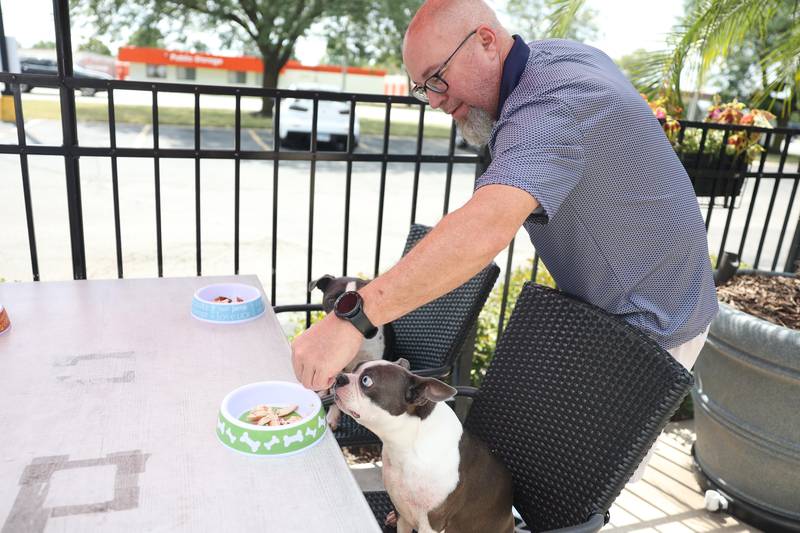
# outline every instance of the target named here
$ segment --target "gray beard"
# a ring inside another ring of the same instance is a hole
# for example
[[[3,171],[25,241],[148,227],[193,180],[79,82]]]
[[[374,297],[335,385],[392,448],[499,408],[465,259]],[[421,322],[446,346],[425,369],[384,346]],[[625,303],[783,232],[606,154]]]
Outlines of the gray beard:
[[[470,108],[467,115],[463,121],[457,121],[459,128],[464,139],[469,143],[476,146],[482,146],[488,144],[494,124],[492,118],[488,113],[481,109],[475,108]]]

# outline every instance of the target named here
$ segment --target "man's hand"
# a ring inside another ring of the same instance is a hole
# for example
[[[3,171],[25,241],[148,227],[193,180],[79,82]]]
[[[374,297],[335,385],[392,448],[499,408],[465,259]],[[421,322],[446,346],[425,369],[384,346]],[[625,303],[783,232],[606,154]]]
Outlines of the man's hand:
[[[316,391],[325,390],[332,385],[335,377],[356,355],[363,341],[363,335],[350,323],[331,314],[315,324],[295,339],[292,345],[292,363],[297,378],[305,387]]]

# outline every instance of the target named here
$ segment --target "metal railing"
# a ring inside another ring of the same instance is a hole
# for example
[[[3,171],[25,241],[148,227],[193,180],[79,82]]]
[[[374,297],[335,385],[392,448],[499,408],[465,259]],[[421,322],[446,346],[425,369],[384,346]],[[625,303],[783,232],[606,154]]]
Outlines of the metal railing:
[[[233,273],[240,273],[240,162],[252,160],[272,161],[271,252],[267,262],[272,305],[276,305],[279,226],[278,202],[281,162],[298,161],[309,162],[308,229],[306,244],[306,283],[312,279],[314,262],[315,184],[318,162],[346,162],[341,274],[347,274],[351,234],[352,176],[354,165],[380,163],[380,186],[373,274],[379,274],[386,196],[387,166],[392,163],[414,164],[413,181],[409,220],[416,223],[421,164],[438,163],[446,165],[445,187],[442,202],[442,215],[449,211],[454,165],[468,165],[479,176],[488,163],[487,153],[459,154],[455,150],[456,128],[451,124],[446,154],[422,154],[426,106],[410,97],[200,85],[195,84],[74,78],[68,0],[53,0],[58,62],[58,76],[0,72],[0,80],[13,94],[16,112],[17,144],[0,144],[0,154],[18,154],[22,180],[32,278],[39,281],[40,276],[28,157],[42,155],[64,157],[73,279],[85,279],[87,274],[79,157],[103,157],[110,161],[113,193],[116,274],[120,278],[124,276],[118,165],[118,158],[144,158],[153,160],[157,266],[156,275],[163,276],[164,248],[162,237],[161,159],[178,159],[194,161],[195,273],[203,274],[200,165],[203,160],[223,159],[235,162],[232,183],[234,195]],[[702,202],[711,250],[718,250],[718,257],[731,246],[738,248],[739,256],[747,260],[746,248],[755,234],[759,237],[752,268],[769,264],[770,268],[793,271],[800,247],[800,218],[797,198],[800,164],[791,172],[786,169],[794,165],[789,149],[800,130],[745,128],[748,132],[763,133],[762,145],[769,149],[777,136],[782,137],[777,162],[771,162],[766,150],[751,167],[732,171],[720,156],[732,132],[743,127],[681,121],[680,140],[693,129],[701,132],[697,164],[711,131],[722,130],[723,139],[709,195]],[[57,88],[60,96],[63,145],[28,145],[20,84]],[[123,147],[117,146],[114,91],[144,91],[151,96],[153,148]],[[159,94],[176,93],[194,95],[193,148],[166,148],[159,146]],[[235,98],[235,146],[231,149],[207,149],[201,147],[200,95],[225,95]],[[108,92],[108,146],[82,146],[78,140],[75,91],[84,88],[102,89]],[[245,150],[241,146],[242,97],[268,97],[274,100],[273,149]],[[313,105],[309,151],[282,151],[280,139],[281,101],[288,98],[309,99]],[[320,102],[328,100],[350,103],[350,118],[347,149],[343,152],[326,152],[318,150],[317,129]],[[379,154],[354,151],[354,127],[356,103],[382,104],[385,108],[383,136]],[[389,142],[393,105],[418,107],[414,153],[392,153]],[[514,240],[507,248],[498,337],[505,322],[515,246]],[[534,255],[531,279],[536,279],[539,266],[538,256]],[[740,181],[732,190],[727,183],[731,174]],[[765,242],[770,239],[771,257],[765,257]],[[731,229],[743,226],[737,240]],[[784,249],[786,258],[781,266],[778,261]],[[763,193],[770,195],[765,206]],[[310,302],[310,293],[306,290],[306,302]],[[4,42],[0,24],[0,41]]]
[[[193,160],[195,164],[195,187],[196,275],[202,275],[202,249],[200,160],[229,159],[235,162],[233,181],[235,195],[234,272],[239,273],[240,163],[245,160],[273,160],[272,250],[271,259],[272,304],[276,303],[275,289],[277,264],[279,162],[284,161],[306,161],[310,163],[310,178],[307,277],[311,279],[314,221],[316,163],[320,161],[346,162],[345,229],[343,239],[343,271],[347,272],[351,194],[351,177],[354,163],[381,163],[380,196],[375,263],[376,275],[380,261],[387,168],[388,163],[414,163],[414,178],[410,222],[415,223],[421,164],[446,163],[446,182],[443,212],[449,211],[450,184],[455,164],[476,166],[483,160],[478,154],[455,154],[455,124],[451,126],[449,147],[445,155],[422,154],[422,146],[426,106],[411,97],[337,93],[318,91],[298,91],[176,83],[90,79],[73,77],[69,19],[67,1],[54,0],[59,76],[0,72],[0,81],[9,85],[14,96],[18,144],[0,144],[0,154],[19,154],[26,208],[32,274],[33,280],[39,280],[36,234],[32,210],[28,157],[35,155],[63,156],[65,164],[71,247],[74,279],[86,279],[86,269],[79,162],[80,157],[108,157],[111,164],[114,205],[117,275],[123,277],[117,160],[124,157],[153,159],[155,180],[155,209],[158,276],[163,276],[163,248],[162,244],[160,162],[164,158]],[[59,89],[63,137],[63,146],[31,145],[26,144],[25,124],[20,84]],[[116,146],[115,90],[144,91],[152,94],[152,120],[153,148],[129,148]],[[181,93],[194,95],[194,147],[190,149],[159,148],[159,93]],[[226,95],[235,97],[235,147],[230,150],[200,148],[200,95]],[[81,146],[78,141],[74,91],[85,88],[100,89],[108,92],[108,124],[110,143],[108,147]],[[242,97],[268,97],[274,100],[273,150],[241,150],[241,101]],[[313,102],[311,143],[309,151],[282,151],[279,137],[281,102],[285,98],[307,99]],[[350,119],[347,149],[344,153],[318,151],[317,136],[319,104],[320,100],[350,103]],[[376,103],[385,105],[385,118],[381,153],[355,153],[353,136],[356,103]],[[411,105],[419,108],[415,154],[389,153],[389,137],[392,105]]]
[[[680,121],[680,129],[677,134],[677,141],[680,146],[690,134],[699,135],[699,145],[696,150],[678,149],[679,155],[705,208],[705,224],[710,240],[710,249],[715,250],[710,239],[720,233],[715,269],[723,253],[730,244],[729,237],[735,214],[741,210],[746,210],[746,215],[737,217],[744,225],[736,245],[739,257],[744,257],[745,247],[754,225],[757,205],[764,197],[758,195],[761,187],[769,188],[769,200],[763,218],[759,217],[763,222],[752,266],[756,269],[763,265],[762,261],[770,262],[768,269],[792,272],[800,268],[800,214],[798,210],[797,193],[800,180],[800,130],[788,128],[768,128],[686,121]],[[749,165],[743,153],[734,153],[735,134],[740,137],[758,137],[759,154]],[[778,222],[780,226],[771,259],[763,257],[766,239],[774,229],[773,222]],[[785,262],[778,264],[791,221],[794,229]],[[713,216],[722,210],[724,223],[711,230]],[[799,141],[793,164],[790,159],[790,148],[793,140]],[[713,135],[719,143],[719,148],[710,148]],[[777,160],[768,156],[776,151],[777,144]],[[752,186],[752,191],[747,190],[747,185]],[[782,207],[784,212],[776,211]]]

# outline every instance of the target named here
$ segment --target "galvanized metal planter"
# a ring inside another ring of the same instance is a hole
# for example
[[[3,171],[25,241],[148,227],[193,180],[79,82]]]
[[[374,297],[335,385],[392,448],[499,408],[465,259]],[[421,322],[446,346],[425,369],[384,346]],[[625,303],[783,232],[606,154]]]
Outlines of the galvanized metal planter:
[[[711,325],[708,340],[695,367],[696,386],[692,392],[695,408],[696,441],[693,450],[697,477],[703,489],[714,489],[725,498],[723,504],[733,514],[768,531],[800,531],[800,331],[775,325],[720,303],[720,312]]]

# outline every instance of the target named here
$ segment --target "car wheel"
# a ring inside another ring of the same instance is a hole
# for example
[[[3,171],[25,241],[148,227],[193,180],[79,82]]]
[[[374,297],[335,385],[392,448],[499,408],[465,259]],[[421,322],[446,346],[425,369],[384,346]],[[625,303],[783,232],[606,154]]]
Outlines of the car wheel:
[[[95,96],[96,92],[97,92],[96,89],[92,88],[83,88],[81,89],[80,90],[80,94],[83,96]]]

